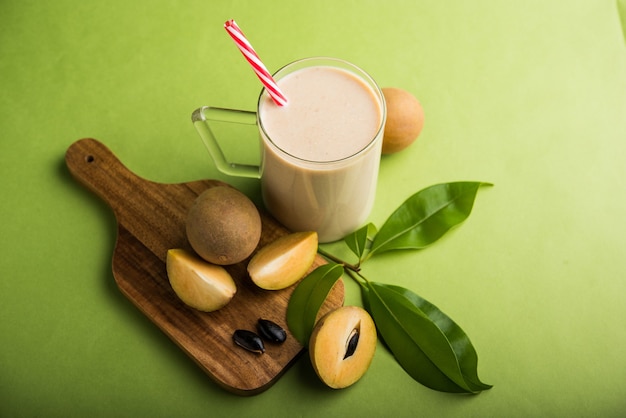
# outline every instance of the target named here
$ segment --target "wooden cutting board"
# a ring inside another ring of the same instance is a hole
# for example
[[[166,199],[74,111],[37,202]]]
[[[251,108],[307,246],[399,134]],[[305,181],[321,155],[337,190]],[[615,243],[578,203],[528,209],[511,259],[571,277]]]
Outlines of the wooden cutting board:
[[[74,142],[66,152],[66,164],[74,178],[101,198],[113,209],[117,222],[117,238],[112,258],[112,270],[114,278],[121,292],[164,332],[216,382],[227,390],[242,395],[256,394],[268,389],[305,350],[288,331],[287,341],[281,345],[266,344],[266,352],[262,354],[251,353],[233,344],[232,335],[237,328],[255,330],[257,320],[262,317],[274,321],[287,330],[286,309],[295,286],[279,291],[267,291],[254,286],[246,271],[247,260],[226,268],[233,277],[238,287],[236,295],[227,306],[216,312],[204,313],[188,307],[179,300],[169,284],[165,264],[167,250],[171,248],[183,248],[191,250],[186,238],[185,223],[187,212],[197,196],[208,188],[225,184],[216,180],[205,180],[176,184],[155,183],[139,177],[127,169],[106,146],[96,140],[87,138]],[[270,216],[261,210],[262,234],[258,248],[289,232]],[[341,279],[331,292],[320,314],[341,306],[344,299],[344,286]],[[318,255],[313,268],[326,262]]]

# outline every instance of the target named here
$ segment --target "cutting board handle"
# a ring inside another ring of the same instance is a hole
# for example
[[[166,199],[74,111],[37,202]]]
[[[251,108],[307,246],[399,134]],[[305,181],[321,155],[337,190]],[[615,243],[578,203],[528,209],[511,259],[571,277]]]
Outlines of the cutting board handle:
[[[66,152],[65,159],[67,167],[73,176],[83,185],[102,199],[117,213],[123,208],[132,194],[132,190],[137,188],[138,183],[151,183],[139,177],[126,168],[118,158],[102,143],[92,138],[84,138],[73,143]]]

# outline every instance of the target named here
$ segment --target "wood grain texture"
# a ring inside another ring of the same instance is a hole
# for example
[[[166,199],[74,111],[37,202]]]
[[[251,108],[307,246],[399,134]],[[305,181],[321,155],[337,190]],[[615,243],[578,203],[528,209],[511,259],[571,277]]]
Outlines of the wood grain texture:
[[[112,209],[117,221],[117,237],[112,259],[112,272],[120,291],[164,332],[216,382],[227,390],[242,395],[257,394],[269,388],[277,379],[305,350],[288,331],[287,341],[281,345],[266,344],[266,353],[261,355],[248,352],[234,345],[231,334],[237,329],[255,329],[258,318],[262,317],[273,321],[286,328],[286,307],[295,286],[279,291],[264,291],[253,284],[246,271],[247,260],[226,268],[237,283],[237,294],[227,306],[215,312],[205,313],[188,307],[174,294],[167,277],[165,263],[167,250],[171,248],[183,248],[191,250],[185,235],[185,221],[188,210],[198,195],[208,188],[225,184],[215,180],[203,180],[177,184],[156,183],[139,177],[126,168],[105,145],[94,139],[86,138],[73,143],[66,152],[66,165],[74,178],[105,201]],[[262,235],[257,249],[289,232],[261,209]],[[343,305],[344,285],[340,279],[323,307],[323,313]],[[318,256],[312,268],[325,262]]]

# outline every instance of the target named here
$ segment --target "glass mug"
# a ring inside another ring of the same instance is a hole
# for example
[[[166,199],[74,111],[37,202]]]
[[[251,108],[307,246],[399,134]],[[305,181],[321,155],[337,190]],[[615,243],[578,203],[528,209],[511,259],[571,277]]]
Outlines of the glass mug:
[[[275,104],[264,88],[260,93],[256,112],[226,109],[206,106],[193,111],[192,120],[218,169],[227,175],[260,179],[262,196],[266,208],[279,222],[292,231],[317,231],[320,243],[341,239],[364,224],[374,203],[386,114],[386,107],[382,91],[368,74],[354,65],[340,59],[317,57],[298,60],[283,67],[274,74],[274,79],[289,101],[283,108]],[[227,161],[211,128],[212,122],[227,122],[257,126],[261,143],[261,160],[259,166],[244,165]]]

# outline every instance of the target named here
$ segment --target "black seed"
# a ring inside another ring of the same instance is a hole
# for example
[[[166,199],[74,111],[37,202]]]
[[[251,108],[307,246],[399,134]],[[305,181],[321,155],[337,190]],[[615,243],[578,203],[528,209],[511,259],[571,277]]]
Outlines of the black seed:
[[[253,352],[261,354],[265,352],[265,348],[263,342],[259,336],[255,333],[251,331],[247,330],[236,330],[233,335],[233,339],[234,343],[247,350]]]
[[[281,343],[285,341],[287,336],[285,330],[277,324],[269,320],[263,319],[259,319],[257,325],[257,329],[261,337],[268,341],[276,343]]]
[[[353,355],[356,350],[358,344],[359,336],[360,334],[358,329],[354,329],[351,334],[349,340],[348,338],[346,350],[343,360]]]

